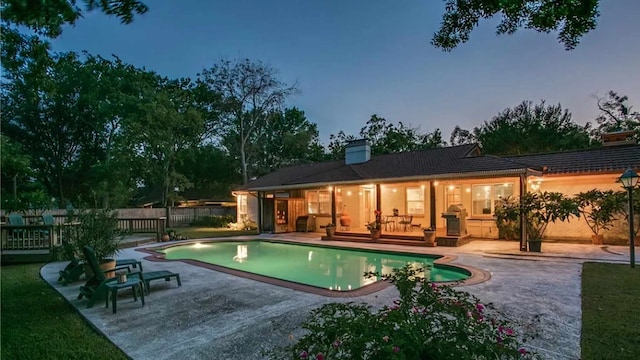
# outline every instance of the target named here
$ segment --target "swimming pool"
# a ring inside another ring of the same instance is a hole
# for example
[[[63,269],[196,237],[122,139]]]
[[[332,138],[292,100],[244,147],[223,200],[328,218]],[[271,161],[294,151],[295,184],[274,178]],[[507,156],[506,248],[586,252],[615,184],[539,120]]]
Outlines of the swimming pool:
[[[381,274],[390,274],[394,268],[400,268],[408,264],[418,268],[425,268],[425,275],[432,282],[447,282],[467,279],[472,274],[465,269],[449,266],[433,265],[438,256],[385,252],[305,245],[256,240],[252,241],[206,242],[173,246],[160,250],[168,260],[193,260],[249,273],[339,292],[354,290],[376,282],[379,278],[366,278],[364,272],[377,272]]]

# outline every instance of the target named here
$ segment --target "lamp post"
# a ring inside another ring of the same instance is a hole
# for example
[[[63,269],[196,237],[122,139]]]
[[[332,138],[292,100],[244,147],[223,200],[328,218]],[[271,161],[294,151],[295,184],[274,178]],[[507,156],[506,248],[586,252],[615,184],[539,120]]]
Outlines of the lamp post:
[[[628,192],[628,204],[629,208],[628,212],[629,220],[629,234],[630,256],[630,264],[631,268],[635,268],[635,238],[633,220],[633,191],[634,187],[638,184],[639,177],[637,173],[630,168],[628,168],[620,177],[619,179],[623,186]]]

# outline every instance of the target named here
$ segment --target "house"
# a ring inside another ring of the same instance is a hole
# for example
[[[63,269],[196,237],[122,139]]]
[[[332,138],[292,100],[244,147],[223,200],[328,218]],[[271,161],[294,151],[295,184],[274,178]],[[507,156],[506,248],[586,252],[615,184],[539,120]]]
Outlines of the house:
[[[543,154],[501,157],[482,155],[479,146],[471,144],[409,152],[372,156],[367,140],[356,140],[347,145],[344,160],[307,164],[285,167],[248,183],[244,188],[235,192],[239,219],[251,219],[257,222],[261,232],[295,232],[298,216],[314,216],[316,232],[329,223],[338,224],[338,231],[367,234],[366,224],[374,220],[374,210],[380,210],[384,218],[397,228],[398,220],[393,214],[403,214],[406,221],[410,215],[410,227],[405,226],[401,231],[410,233],[415,228],[431,226],[444,230],[452,217],[466,225],[463,231],[472,237],[498,239],[498,232],[493,215],[497,201],[508,196],[517,196],[526,191],[558,191],[570,196],[594,188],[619,190],[621,186],[615,182],[622,172],[629,167],[640,172],[640,144],[616,141],[606,142],[599,148]],[[574,219],[567,223],[551,224],[546,232],[547,237],[590,241],[590,230],[582,220]],[[624,237],[623,225],[619,224],[620,231],[612,233]]]

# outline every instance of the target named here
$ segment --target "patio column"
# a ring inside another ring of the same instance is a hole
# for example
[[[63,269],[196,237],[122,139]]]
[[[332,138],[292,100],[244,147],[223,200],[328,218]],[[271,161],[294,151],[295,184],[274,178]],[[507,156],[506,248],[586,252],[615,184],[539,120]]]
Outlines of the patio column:
[[[263,210],[264,204],[263,198],[264,196],[264,192],[257,191],[258,207],[258,217],[257,221],[258,227],[258,232],[262,234],[263,224],[263,216],[264,208]]]
[[[336,211],[336,204],[335,187],[332,186],[330,191],[331,199],[331,223],[335,224],[333,225],[337,224]]]
[[[381,186],[378,182],[375,186],[376,192],[376,209],[377,211],[381,211]]]
[[[520,251],[528,251],[527,242],[527,235],[526,226],[525,215],[521,210],[520,215]],[[519,179],[520,195],[520,200],[522,197],[527,191],[527,178],[526,173],[520,175]]]
[[[430,205],[429,203],[430,221],[430,226],[435,229],[436,227],[436,195],[435,186],[433,181],[430,181],[430,185],[429,188],[430,192],[429,197]]]

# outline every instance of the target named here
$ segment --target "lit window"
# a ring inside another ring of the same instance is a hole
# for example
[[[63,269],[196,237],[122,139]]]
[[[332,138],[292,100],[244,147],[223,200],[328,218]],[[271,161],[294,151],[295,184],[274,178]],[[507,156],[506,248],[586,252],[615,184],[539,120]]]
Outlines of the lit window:
[[[324,215],[331,214],[331,196],[329,191],[325,190],[315,190],[306,192],[306,197],[308,209],[308,214],[322,214]]]
[[[472,186],[472,215],[491,216],[495,211],[496,202],[513,195],[513,183],[504,183],[506,184],[483,185],[476,185]]]
[[[420,187],[406,187],[407,211],[407,215],[424,215],[425,211],[424,210],[424,189]]]

